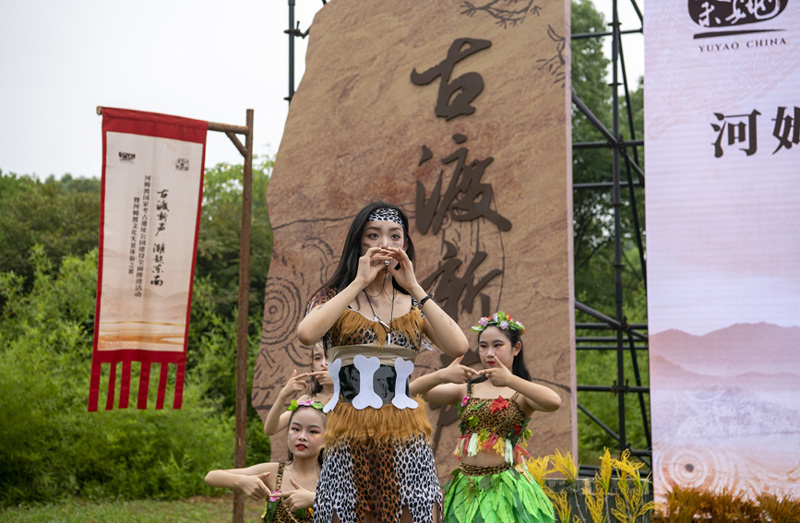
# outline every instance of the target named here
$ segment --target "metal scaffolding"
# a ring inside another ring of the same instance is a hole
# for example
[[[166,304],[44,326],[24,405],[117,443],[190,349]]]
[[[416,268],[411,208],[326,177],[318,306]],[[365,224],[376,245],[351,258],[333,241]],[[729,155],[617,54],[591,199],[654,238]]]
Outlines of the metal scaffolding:
[[[611,393],[617,395],[618,428],[616,432],[579,402],[578,407],[591,422],[595,423],[616,441],[620,452],[626,450],[651,466],[652,444],[647,404],[649,386],[642,386],[642,378],[637,358],[637,351],[648,351],[647,324],[628,324],[623,309],[623,237],[634,238],[639,252],[641,271],[640,277],[646,292],[646,262],[644,254],[643,229],[638,212],[635,188],[644,188],[644,175],[639,156],[639,147],[643,146],[643,139],[637,139],[621,35],[643,33],[643,16],[635,0],[629,0],[638,18],[639,28],[622,31],[619,18],[618,1],[612,0],[611,31],[571,35],[572,40],[611,37],[611,54],[612,78],[610,83],[612,103],[612,128],[608,129],[581,100],[573,89],[572,100],[574,105],[604,137],[604,142],[573,142],[573,150],[596,148],[608,149],[612,156],[611,180],[598,183],[573,184],[573,191],[613,191],[613,220],[615,309],[613,317],[602,313],[588,305],[576,301],[576,310],[595,320],[589,323],[576,323],[576,351],[615,351],[617,372],[611,385],[596,385],[578,384],[577,391],[582,392]],[[638,396],[639,409],[645,434],[646,446],[642,450],[631,447],[626,428],[625,398],[629,393]],[[623,231],[621,216],[624,207],[623,188],[627,188],[627,207],[631,209],[633,231]],[[620,101],[620,87],[625,98],[626,126],[630,139],[625,140],[620,130],[620,114],[622,109]],[[631,358],[635,385],[631,386],[625,372],[626,352]],[[581,474],[594,474],[596,467],[581,467]],[[586,331],[605,331],[605,336],[586,335]],[[624,182],[622,178],[621,161],[624,161]]]

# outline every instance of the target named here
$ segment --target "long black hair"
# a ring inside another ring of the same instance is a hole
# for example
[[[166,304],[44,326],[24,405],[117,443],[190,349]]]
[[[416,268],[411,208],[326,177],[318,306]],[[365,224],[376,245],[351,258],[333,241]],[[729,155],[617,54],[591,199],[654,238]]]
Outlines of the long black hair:
[[[358,270],[358,261],[361,256],[361,243],[368,216],[375,210],[383,208],[396,210],[400,214],[407,254],[412,263],[414,262],[414,248],[409,232],[409,220],[401,208],[393,204],[375,200],[360,210],[353,219],[341,253],[339,264],[333,275],[321,288],[332,288],[339,291],[354,281]],[[393,280],[393,287],[402,293],[407,294],[409,293]]]
[[[511,328],[507,328],[500,331],[508,338],[512,349],[520,342],[520,350],[514,357],[512,364],[511,373],[527,381],[531,380],[530,374],[525,364],[524,357],[524,344],[521,339],[522,334],[520,330]],[[488,379],[484,374],[467,382],[468,391],[472,384],[484,382]],[[484,331],[478,333],[478,342],[480,345],[480,337]]]
[[[310,380],[311,382],[309,389],[310,389],[310,395],[316,396],[318,394],[322,392],[323,388],[323,387],[316,378],[316,376],[312,376]]]

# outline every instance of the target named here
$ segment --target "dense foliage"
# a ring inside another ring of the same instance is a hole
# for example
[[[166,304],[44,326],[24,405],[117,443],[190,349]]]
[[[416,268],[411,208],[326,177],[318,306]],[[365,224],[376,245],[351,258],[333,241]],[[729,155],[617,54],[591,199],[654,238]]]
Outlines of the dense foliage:
[[[97,246],[100,181],[50,178],[43,183],[32,177],[0,174],[0,221],[4,255],[0,268],[0,377],[0,409],[4,418],[0,428],[0,505],[49,501],[72,496],[91,498],[177,498],[214,492],[202,480],[208,469],[232,466],[236,335],[241,181],[241,167],[221,165],[208,169],[204,184],[204,221],[200,235],[183,408],[179,410],[116,410],[87,413],[97,275]],[[271,250],[271,233],[267,219],[265,195],[271,160],[265,159],[254,170],[253,252],[251,261],[250,364],[252,369],[260,333],[264,283]],[[269,458],[269,441],[263,434],[257,413],[249,408],[248,460],[263,461]]]
[[[3,364],[0,368],[0,411],[4,416],[0,428],[0,504],[53,500],[68,496],[138,498],[142,497],[169,498],[188,496],[205,490],[201,482],[204,472],[217,462],[230,458],[230,417],[222,415],[201,398],[201,388],[194,382],[188,383],[185,390],[185,407],[178,411],[158,411],[116,410],[91,414],[87,410],[97,267],[96,249],[81,257],[66,256],[57,270],[40,246],[32,249],[33,281],[30,293],[23,292],[23,279],[7,271],[0,276],[0,290],[7,299],[0,322],[0,342]]]

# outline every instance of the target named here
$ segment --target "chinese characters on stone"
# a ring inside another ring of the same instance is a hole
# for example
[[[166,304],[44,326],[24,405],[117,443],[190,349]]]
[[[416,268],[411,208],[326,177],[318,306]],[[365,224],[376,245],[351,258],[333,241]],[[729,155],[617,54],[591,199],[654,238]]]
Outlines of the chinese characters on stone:
[[[483,90],[485,84],[480,74],[473,72],[466,73],[450,81],[453,69],[457,63],[466,58],[491,46],[491,42],[487,40],[464,38],[455,40],[448,50],[446,58],[441,62],[422,73],[417,73],[415,68],[411,74],[411,80],[414,85],[423,86],[430,84],[437,78],[441,78],[435,110],[437,116],[450,120],[459,116],[474,114],[475,108],[471,104]]]
[[[417,182],[416,209],[416,227],[423,234],[438,234],[447,217],[459,223],[484,218],[495,224],[501,232],[511,230],[511,222],[491,207],[494,199],[492,184],[482,182],[482,177],[494,158],[468,159],[469,150],[465,145],[467,135],[456,133],[451,136],[457,146],[456,150],[439,158],[442,167],[434,188],[429,193],[421,182]],[[451,44],[443,61],[421,73],[413,70],[410,76],[412,84],[423,87],[440,78],[435,108],[435,115],[449,121],[461,116],[471,116],[477,109],[472,104],[484,88],[483,78],[478,72],[468,72],[451,80],[453,68],[459,62],[492,46],[489,40],[459,38]],[[476,280],[476,270],[488,256],[477,247],[461,276],[457,274],[465,262],[458,258],[458,246],[445,240],[446,252],[438,268],[420,283],[426,288],[436,285],[434,291],[441,306],[452,317],[457,319],[461,310],[472,314],[474,299],[480,298],[482,312],[490,311],[489,297],[481,294],[481,290],[493,279],[503,274],[502,270],[494,269]],[[419,166],[433,159],[434,153],[423,144]],[[450,169],[450,176],[443,193],[445,169]]]
[[[454,164],[450,181],[443,196],[441,192],[444,170],[440,171],[438,180],[427,201],[425,188],[421,183],[417,182],[417,197],[416,201],[417,215],[417,228],[422,234],[426,234],[432,225],[432,233],[437,235],[447,213],[454,221],[469,221],[482,217],[494,223],[503,231],[511,230],[511,222],[489,207],[493,200],[493,189],[491,184],[481,182],[486,168],[493,162],[494,158],[477,159],[467,163],[468,148],[461,147],[440,161],[444,165]],[[423,155],[418,165],[422,165],[432,157],[432,152],[423,145]],[[465,135],[457,134],[452,137],[456,144],[463,144],[467,139]]]
[[[713,113],[717,123],[711,123],[711,127],[717,134],[716,139],[713,143],[715,158],[723,157],[725,150],[736,146],[748,156],[756,154],[758,146],[758,118],[762,113],[755,109],[748,114],[727,115],[720,113]],[[777,145],[772,155],[783,149],[791,149],[793,145],[800,145],[800,107],[795,106],[787,111],[787,107],[779,106],[775,113],[772,136],[777,141]]]

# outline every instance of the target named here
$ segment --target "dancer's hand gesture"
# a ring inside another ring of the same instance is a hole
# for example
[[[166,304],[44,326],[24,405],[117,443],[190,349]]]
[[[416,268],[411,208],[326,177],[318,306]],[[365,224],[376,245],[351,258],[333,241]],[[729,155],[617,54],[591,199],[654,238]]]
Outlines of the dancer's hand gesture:
[[[492,368],[483,369],[480,373],[486,376],[493,386],[504,387],[509,385],[514,375],[498,358]]]
[[[306,373],[298,374],[296,368],[278,395],[284,400],[297,395],[307,390],[308,386],[305,379],[311,375],[311,373]]]
[[[265,472],[257,475],[240,475],[236,480],[236,487],[243,491],[249,498],[256,500],[262,500],[268,497],[271,493],[270,489],[266,486],[265,481],[270,474],[270,472]]]
[[[402,248],[390,247],[386,251],[391,255],[391,260],[387,268],[389,272],[396,282],[408,292],[412,292],[415,286],[419,285],[415,276],[413,264],[407,254]]]
[[[368,249],[359,259],[358,269],[356,277],[361,283],[365,287],[375,279],[380,271],[387,267],[387,260],[390,266],[393,262],[392,254],[389,249],[385,249],[380,247],[373,247]]]
[[[477,371],[467,366],[460,364],[464,356],[456,358],[446,367],[439,372],[443,383],[463,384],[479,374]]]
[[[296,490],[278,493],[277,496],[283,498],[283,502],[291,512],[293,511],[310,507],[314,504],[315,493],[308,490],[299,485],[292,477],[289,480]]]

